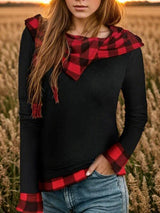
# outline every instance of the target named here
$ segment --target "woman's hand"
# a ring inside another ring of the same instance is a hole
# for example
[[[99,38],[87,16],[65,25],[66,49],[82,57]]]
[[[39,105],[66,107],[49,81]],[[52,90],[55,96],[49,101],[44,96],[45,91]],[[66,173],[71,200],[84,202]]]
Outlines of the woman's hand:
[[[98,155],[98,156],[90,166],[88,169],[87,173],[86,174],[87,176],[93,174],[91,173],[95,170],[101,174],[106,175],[116,174],[112,168],[111,164],[110,163],[103,155],[104,154],[102,154]]]

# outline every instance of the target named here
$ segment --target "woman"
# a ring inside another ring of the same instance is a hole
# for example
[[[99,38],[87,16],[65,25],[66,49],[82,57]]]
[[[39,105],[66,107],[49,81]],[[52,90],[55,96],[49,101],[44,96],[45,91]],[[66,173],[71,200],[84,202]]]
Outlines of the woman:
[[[145,86],[145,78],[142,52],[140,47],[144,45],[140,37],[127,30],[115,25],[121,18],[121,9],[116,0],[56,0],[50,2],[50,8],[47,19],[38,14],[25,20],[26,25],[21,38],[19,61],[19,98],[20,108],[19,112],[20,118],[20,199],[16,208],[18,212],[51,213],[69,212],[82,213],[127,213],[129,208],[129,198],[125,175],[125,165],[136,147],[147,121],[147,106]],[[116,108],[120,89],[122,89],[125,101],[125,128],[120,136],[116,124]]]

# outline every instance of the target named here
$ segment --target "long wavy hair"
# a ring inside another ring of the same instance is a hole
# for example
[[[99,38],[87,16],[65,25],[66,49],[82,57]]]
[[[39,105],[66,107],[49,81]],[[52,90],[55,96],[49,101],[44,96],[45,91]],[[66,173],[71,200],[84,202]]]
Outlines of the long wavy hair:
[[[69,57],[70,51],[69,47],[66,41],[65,32],[69,31],[72,25],[72,14],[69,10],[66,4],[65,0],[53,0],[49,3],[47,17],[42,20],[39,29],[44,30],[45,32],[43,37],[43,41],[39,49],[35,50],[37,51],[36,63],[34,67],[31,63],[31,71],[28,77],[28,84],[29,82],[28,91],[28,101],[32,104],[36,103],[42,105],[42,90],[41,85],[42,79],[46,72],[53,66],[53,69],[50,76],[49,82],[52,88],[54,87],[58,90],[58,77],[61,71],[62,65],[62,59],[64,55],[67,47],[68,53],[66,59]],[[101,0],[100,6],[95,12],[95,13],[88,17],[82,33],[84,35],[89,32],[92,32],[91,36],[96,37],[99,31],[102,24],[106,25],[114,25],[118,23],[121,19],[123,14],[123,5],[116,0]]]

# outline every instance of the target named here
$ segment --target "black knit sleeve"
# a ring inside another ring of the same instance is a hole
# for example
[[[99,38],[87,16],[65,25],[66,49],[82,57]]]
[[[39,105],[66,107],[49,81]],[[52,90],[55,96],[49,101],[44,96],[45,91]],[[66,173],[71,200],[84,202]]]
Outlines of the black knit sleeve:
[[[131,51],[130,54],[125,75],[124,82],[123,80],[122,90],[125,102],[125,125],[122,133],[119,138],[119,141],[107,150],[103,155],[108,159],[116,173],[120,172],[120,170],[124,167],[131,155],[134,151],[139,141],[143,131],[148,118],[147,117],[147,102],[146,98],[145,77],[143,59],[141,48],[138,48]]]
[[[140,138],[143,131],[148,118],[147,117],[147,102],[146,98],[145,77],[143,59],[141,48],[139,48],[132,51],[129,60],[125,78],[123,83],[122,90],[125,101],[125,127],[123,132],[121,136],[120,137],[119,141],[122,145],[128,154],[131,155],[136,147],[137,144]]]
[[[18,74],[18,87],[19,107],[20,129],[20,191],[28,193],[34,193],[38,192],[38,157],[39,153],[38,150],[40,139],[40,134],[42,123],[42,118],[32,119],[31,112],[31,104],[27,102],[27,78],[30,72],[30,66],[35,46],[34,45],[34,41],[27,27],[23,31],[20,43],[19,61]]]

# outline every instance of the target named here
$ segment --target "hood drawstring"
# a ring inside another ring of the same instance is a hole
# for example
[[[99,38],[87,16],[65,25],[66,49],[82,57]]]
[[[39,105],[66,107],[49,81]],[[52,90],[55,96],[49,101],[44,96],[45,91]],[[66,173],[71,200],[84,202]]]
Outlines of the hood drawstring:
[[[32,106],[32,118],[42,118],[42,106],[43,104],[42,103],[36,104],[38,103],[33,103]],[[56,87],[52,87],[52,90],[55,101],[55,103],[59,103],[58,92],[57,88]]]
[[[33,103],[32,106],[32,118],[42,118],[42,103],[36,104],[38,103]]]
[[[55,101],[55,103],[59,103],[58,92],[57,88],[53,86],[52,89],[53,94]]]

